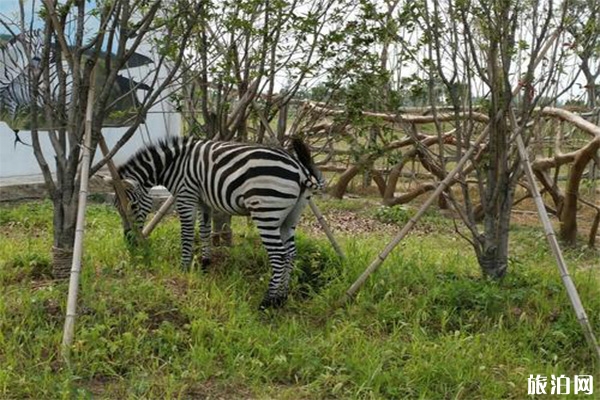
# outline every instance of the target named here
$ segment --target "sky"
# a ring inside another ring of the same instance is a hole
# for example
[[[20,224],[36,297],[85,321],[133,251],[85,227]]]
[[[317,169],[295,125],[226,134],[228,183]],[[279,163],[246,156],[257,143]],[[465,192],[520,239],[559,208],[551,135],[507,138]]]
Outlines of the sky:
[[[15,31],[20,31],[19,24],[20,19],[19,6],[19,2],[16,0],[0,0],[0,20],[9,25],[10,29]],[[31,23],[32,7],[38,11],[41,0],[24,0],[25,12],[25,24],[28,25]],[[42,27],[41,21],[37,18],[34,18],[33,23],[33,27],[34,29]],[[3,24],[0,24],[0,34],[8,34],[9,32]]]
[[[19,1],[15,0],[0,0],[0,20],[4,23],[0,25],[0,34],[11,34],[4,25],[5,24],[16,33],[21,31],[20,22]],[[34,29],[39,29],[43,28],[43,21],[36,15],[40,8],[42,0],[24,0],[24,4],[25,16],[24,21],[25,29],[28,30],[30,26]],[[99,21],[94,17],[87,17],[85,24],[86,30],[93,32],[98,30],[99,26]],[[71,30],[67,36],[67,41],[74,34],[75,24],[69,24],[73,26],[67,25],[67,31]],[[86,9],[92,9],[96,5],[95,1],[86,1]]]
[[[15,0],[0,0],[0,20],[5,23],[16,32],[20,31],[19,24],[19,1]],[[26,18],[25,19],[26,27],[32,22],[32,17],[39,8],[42,0],[24,0]],[[585,82],[583,76],[579,76],[575,85],[560,97],[563,102],[568,98],[582,96],[584,91],[581,87]],[[86,20],[86,30],[93,32],[98,29],[99,23],[96,18],[90,17]],[[409,66],[403,68],[402,75],[407,77],[419,69],[415,66]],[[33,18],[33,29],[42,28],[42,22],[37,18]],[[577,70],[577,60],[574,59],[567,70]],[[5,34],[9,33],[4,25],[0,23],[0,34]],[[90,1],[85,3],[88,9],[95,7],[95,1]],[[563,76],[561,80],[570,81],[567,76]],[[390,66],[394,71],[399,65]],[[477,92],[477,88],[473,88]]]

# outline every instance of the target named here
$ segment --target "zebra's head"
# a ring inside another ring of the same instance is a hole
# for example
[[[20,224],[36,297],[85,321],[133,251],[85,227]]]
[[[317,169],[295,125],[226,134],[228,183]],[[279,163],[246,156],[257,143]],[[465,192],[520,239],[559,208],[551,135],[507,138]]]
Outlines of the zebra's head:
[[[132,179],[124,178],[122,180],[126,195],[129,209],[133,218],[134,228],[139,232],[141,232],[146,219],[152,208],[152,199],[149,193],[149,189],[143,185]],[[127,224],[125,220],[123,220],[124,235],[127,241],[131,244],[135,237],[131,229]],[[125,214],[121,204],[117,195],[115,196],[114,205],[120,210],[121,214]]]

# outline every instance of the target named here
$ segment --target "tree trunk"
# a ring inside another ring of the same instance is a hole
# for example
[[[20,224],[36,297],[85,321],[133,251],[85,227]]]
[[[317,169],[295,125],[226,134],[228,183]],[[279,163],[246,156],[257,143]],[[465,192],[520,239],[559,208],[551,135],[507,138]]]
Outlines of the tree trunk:
[[[483,237],[478,238],[479,249],[476,249],[478,260],[483,273],[487,276],[497,279],[503,277],[507,271],[508,241],[511,209],[513,203],[514,191],[517,180],[512,174],[518,174],[516,164],[510,165],[510,145],[509,141],[510,131],[506,117],[511,104],[512,92],[506,77],[508,68],[504,63],[501,43],[492,40],[489,52],[488,68],[490,75],[491,96],[490,113],[490,121],[497,120],[490,124],[490,131],[485,170],[486,181],[482,200],[484,217],[483,222]],[[497,118],[498,114],[503,117]]]
[[[508,263],[508,246],[510,219],[512,202],[514,195],[514,189],[509,189],[503,198],[503,202],[498,205],[497,212],[491,212],[488,209],[484,216],[484,239],[482,251],[478,255],[478,261],[482,270],[485,275],[496,279],[501,278],[506,274]]]
[[[387,206],[394,206],[400,204],[404,204],[409,202],[421,195],[428,192],[436,189],[437,185],[433,183],[425,183],[419,185],[409,192],[404,193],[397,197],[384,197],[383,203]]]
[[[287,128],[288,109],[288,105],[286,104],[280,108],[279,112],[277,128],[277,140],[280,146],[283,146],[285,140],[285,136]]]
[[[559,234],[561,239],[570,245],[575,245],[577,238],[577,212],[579,188],[582,177],[586,166],[592,159],[595,153],[600,146],[600,139],[598,142],[599,145],[586,149],[589,152],[582,152],[578,154],[571,168],[565,192],[563,208],[562,207],[560,230]]]
[[[332,188],[330,192],[331,196],[338,199],[342,199],[347,189],[347,187],[350,182],[360,171],[360,167],[356,164],[349,167],[345,172],[340,175],[336,184]]]
[[[55,279],[67,279],[70,274],[73,252],[73,246],[75,234],[77,214],[77,197],[71,186],[70,190],[57,190],[53,202],[54,208],[53,231],[53,261],[52,274]]]
[[[445,195],[442,195],[438,197],[438,208],[441,210],[448,210],[449,208],[449,206],[447,198]],[[444,193],[448,193],[449,191],[450,190],[445,190]]]
[[[586,85],[585,87],[587,95],[587,103],[588,107],[593,108],[596,106],[596,95],[597,97],[596,88],[597,90],[596,83],[596,79],[597,75],[592,73],[590,69],[589,61],[589,57],[587,57],[582,60],[581,66],[581,70],[586,78]]]
[[[376,184],[379,192],[383,199],[386,189],[386,181],[382,174],[376,170],[372,170],[372,174],[373,180]]]
[[[371,149],[375,147],[378,135],[380,130],[379,126],[374,124],[370,127],[369,131],[369,135],[367,143],[367,149]],[[362,187],[366,189],[371,186],[372,176],[370,167],[363,170],[363,176]]]
[[[600,224],[600,211],[597,211],[597,212],[591,227],[589,236],[588,245],[591,249],[595,247],[595,241],[598,230],[598,228]]]

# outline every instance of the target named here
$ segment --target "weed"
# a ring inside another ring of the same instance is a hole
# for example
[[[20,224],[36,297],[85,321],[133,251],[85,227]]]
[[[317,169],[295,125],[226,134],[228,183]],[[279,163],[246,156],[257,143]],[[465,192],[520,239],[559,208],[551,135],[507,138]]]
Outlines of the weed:
[[[400,206],[389,207],[385,206],[380,206],[375,210],[374,215],[376,219],[384,223],[392,223],[400,225],[406,224],[410,218],[411,214],[410,210],[406,207]]]
[[[176,217],[169,216],[148,239],[143,250],[129,251],[124,243],[119,218],[111,207],[92,203],[88,208],[82,278],[75,338],[70,366],[59,357],[67,283],[45,280],[50,266],[51,212],[48,201],[0,208],[0,230],[8,232],[0,248],[0,398],[275,398],[288,399],[339,398],[516,398],[526,398],[528,374],[593,374],[593,361],[539,229],[517,227],[512,231],[510,271],[500,283],[482,278],[475,258],[463,241],[441,228],[449,223],[433,213],[425,215],[423,223],[437,229],[409,235],[368,281],[350,306],[337,308],[339,298],[391,238],[385,233],[338,236],[348,259],[342,263],[324,237],[307,237],[299,226],[297,267],[293,273],[289,303],[282,309],[262,314],[256,310],[270,278],[268,259],[255,228],[234,219],[235,246],[230,249],[214,249],[214,260],[207,273],[179,271],[179,227]],[[564,254],[596,332],[600,331],[600,291],[598,283],[597,252],[574,250]],[[397,208],[377,212],[391,223],[402,224],[413,211]],[[344,212],[364,212],[364,204],[358,208],[348,200]],[[336,210],[335,203],[327,202],[322,209]]]

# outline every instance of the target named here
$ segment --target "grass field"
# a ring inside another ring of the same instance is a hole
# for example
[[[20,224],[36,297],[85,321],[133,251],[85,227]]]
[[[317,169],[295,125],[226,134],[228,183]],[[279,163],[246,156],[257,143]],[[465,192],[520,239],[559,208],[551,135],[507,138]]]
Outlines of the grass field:
[[[526,398],[528,374],[559,375],[593,374],[598,371],[576,320],[539,227],[514,226],[511,235],[511,261],[508,276],[500,283],[482,279],[470,246],[455,235],[452,223],[432,213],[398,248],[361,291],[355,302],[345,308],[333,307],[344,292],[393,235],[396,223],[406,219],[406,211],[384,212],[361,201],[321,202],[326,214],[348,225],[337,233],[349,259],[340,263],[324,237],[314,233],[314,222],[308,214],[299,230],[299,262],[293,277],[291,299],[283,309],[261,313],[257,309],[270,276],[268,261],[255,230],[243,219],[235,220],[234,248],[216,250],[215,263],[207,274],[179,272],[179,224],[173,216],[159,226],[145,247],[130,255],[124,244],[117,213],[109,206],[94,203],[88,208],[82,286],[71,364],[64,363],[60,351],[67,285],[49,280],[52,212],[49,202],[0,207],[0,398],[5,399],[225,399],[248,398],[303,399],[341,398],[474,399]],[[566,251],[566,258],[596,333],[600,332],[599,252],[580,248]],[[376,226],[367,233],[354,227]],[[597,373],[595,393],[600,393]]]

